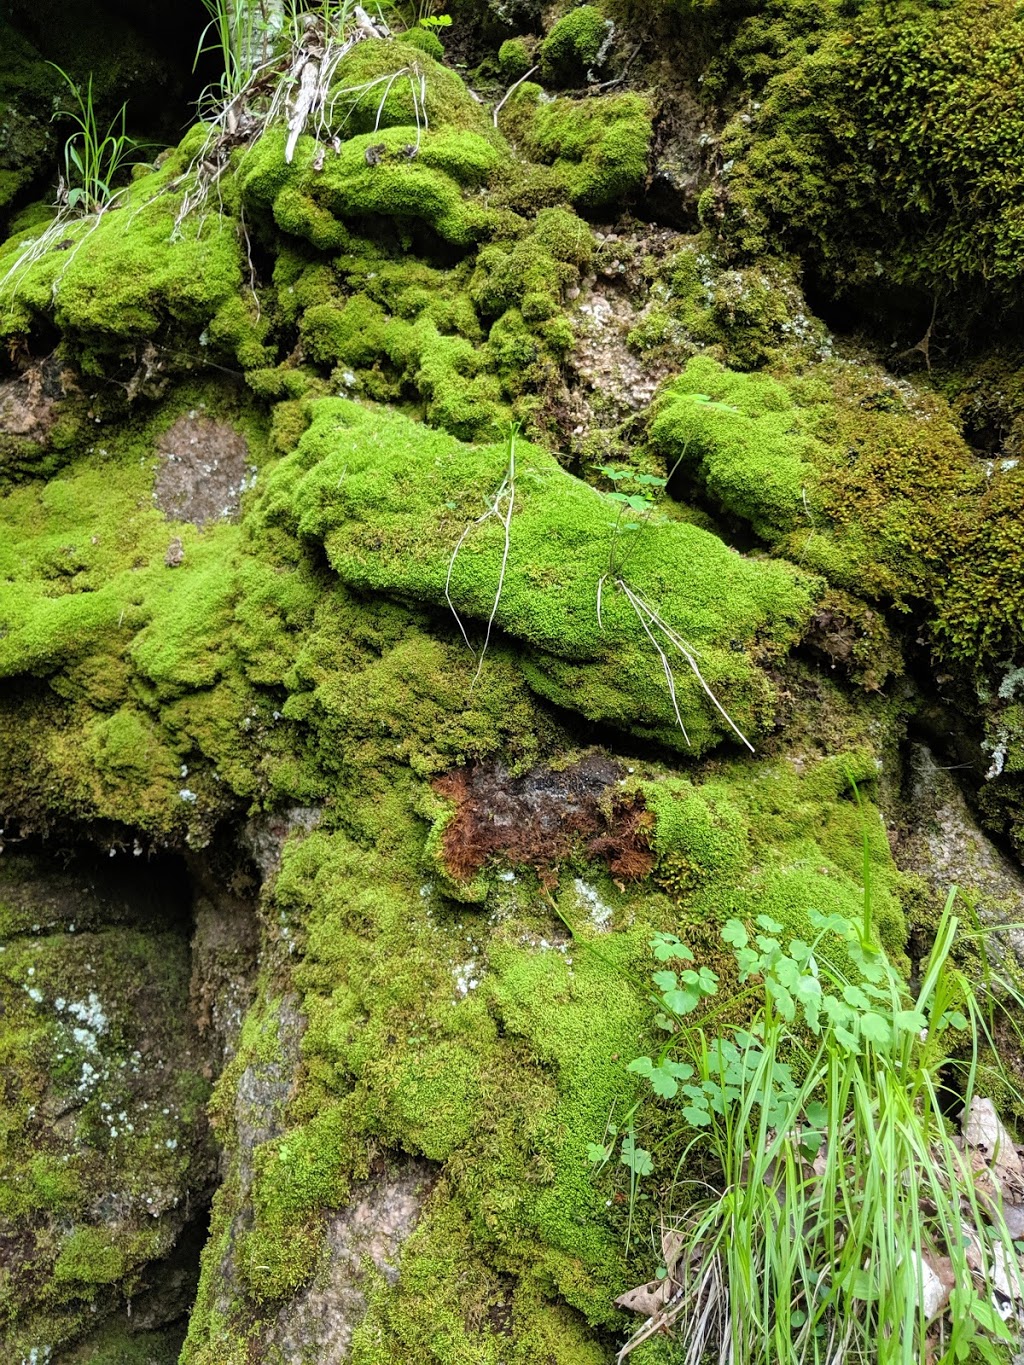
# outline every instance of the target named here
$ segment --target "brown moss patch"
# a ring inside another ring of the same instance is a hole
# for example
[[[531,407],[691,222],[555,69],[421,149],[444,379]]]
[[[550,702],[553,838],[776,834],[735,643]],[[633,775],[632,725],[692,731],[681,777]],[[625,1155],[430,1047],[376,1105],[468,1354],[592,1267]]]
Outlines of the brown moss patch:
[[[445,830],[442,847],[446,867],[457,880],[471,880],[489,861],[533,868],[544,883],[552,883],[559,865],[580,852],[605,861],[613,874],[624,879],[641,879],[653,869],[654,860],[648,843],[654,817],[645,809],[642,794],[621,791],[622,770],[604,754],[593,754],[559,770],[544,766],[513,778],[502,765],[478,765],[453,771],[434,782],[436,792],[455,803],[456,811]]]

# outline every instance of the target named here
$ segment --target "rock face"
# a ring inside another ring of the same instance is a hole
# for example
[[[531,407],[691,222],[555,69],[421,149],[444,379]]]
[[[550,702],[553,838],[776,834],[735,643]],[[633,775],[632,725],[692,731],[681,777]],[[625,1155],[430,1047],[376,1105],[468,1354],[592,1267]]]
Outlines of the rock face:
[[[188,1008],[189,972],[187,887],[165,873],[159,886],[133,868],[115,873],[92,860],[54,868],[52,858],[28,858],[8,850],[0,867],[0,912],[3,924],[0,985],[4,1024],[5,1138],[0,1223],[4,1248],[5,1339],[11,1359],[28,1358],[90,1329],[98,1317],[122,1315],[137,1300],[133,1330],[166,1328],[172,1339],[194,1295],[194,1272],[174,1264],[174,1250],[209,1197],[216,1169],[203,1112],[210,1068]]]
[[[914,982],[950,888],[992,930],[1024,919],[1023,413],[1017,268],[1024,43],[1011,0],[968,0],[954,9],[780,3],[758,16],[716,6],[555,6],[459,0],[451,27],[350,16],[332,37],[311,22],[229,109],[126,177],[102,212],[53,211],[52,59],[94,52],[95,15],[73,8],[60,44],[18,6],[19,37],[0,54],[0,390],[0,1356],[15,1362],[219,1365],[611,1365],[627,1327],[615,1299],[654,1274],[646,1236],[661,1210],[628,1161],[601,1159],[644,1123],[670,1171],[688,1135],[641,1095],[628,1061],[659,1043],[649,987],[653,935],[682,935],[704,968],[733,983],[721,926],[762,916],[809,944],[819,910],[861,923],[869,882],[872,935]],[[306,68],[307,120],[292,111],[293,155],[274,81]],[[116,107],[151,66],[114,63],[101,88]],[[1024,964],[1018,930],[991,938],[1000,965]],[[672,1343],[650,1341],[635,1360],[669,1365]],[[141,35],[168,21],[144,5],[131,13]],[[892,149],[891,90],[907,141]],[[999,110],[980,128],[964,110]]]

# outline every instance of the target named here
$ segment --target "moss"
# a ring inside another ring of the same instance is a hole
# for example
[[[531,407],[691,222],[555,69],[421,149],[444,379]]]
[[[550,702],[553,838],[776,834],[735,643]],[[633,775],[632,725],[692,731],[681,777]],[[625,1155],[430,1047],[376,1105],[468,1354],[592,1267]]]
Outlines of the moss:
[[[302,326],[303,341],[308,354],[317,362],[329,364],[343,364],[356,368],[370,366],[385,350],[387,316],[382,308],[364,295],[354,295],[339,308],[326,304],[308,308],[303,315]]]
[[[563,879],[555,894],[558,913],[522,872],[492,883],[481,911],[440,895],[412,808],[429,809],[404,783],[385,820],[362,828],[376,847],[361,847],[340,830],[322,830],[289,847],[273,895],[271,916],[283,938],[303,946],[290,971],[306,1018],[301,1085],[282,1104],[283,1131],[254,1147],[253,1224],[237,1245],[248,1294],[215,1329],[222,1343],[275,1308],[321,1264],[323,1220],[379,1149],[423,1155],[439,1166],[439,1179],[402,1251],[397,1282],[378,1281],[352,1344],[353,1360],[378,1365],[474,1360],[525,1365],[542,1349],[564,1365],[605,1359],[597,1328],[619,1326],[611,1301],[637,1270],[623,1261],[615,1172],[595,1181],[585,1151],[635,1095],[624,1061],[641,1046],[649,1009],[642,986],[652,928],[670,927],[688,935],[707,962],[721,925],[732,915],[774,914],[795,934],[808,932],[807,910],[823,906],[857,919],[862,913],[863,837],[868,835],[876,926],[890,953],[903,947],[902,883],[871,805],[857,806],[850,776],[866,787],[875,771],[874,752],[850,750],[835,759],[751,766],[735,761],[715,765],[694,782],[643,764],[633,781],[655,817],[656,876],[670,895]],[[220,1092],[229,1099],[243,1068],[266,1063],[267,1029],[249,1031]],[[581,886],[608,904],[611,928],[594,929]],[[211,1254],[203,1273],[211,1292],[221,1252]],[[362,823],[353,804],[345,819]],[[227,1129],[229,1152],[240,1137]]]
[[[483,317],[495,317],[512,307],[518,308],[529,323],[543,323],[558,314],[566,288],[577,282],[590,263],[593,249],[592,235],[581,219],[560,209],[547,209],[538,214],[530,232],[518,240],[485,246],[477,254],[475,272],[467,288]]]
[[[863,861],[866,838],[872,870],[871,892],[876,930],[887,951],[898,961],[903,952],[907,928],[900,902],[903,886],[876,809],[855,799],[852,783],[868,784],[877,772],[872,754],[852,751],[798,770],[786,762],[763,765],[753,773],[730,766],[697,786],[684,779],[646,784],[643,789],[647,805],[655,814],[654,847],[658,856],[658,878],[686,900],[691,918],[720,927],[731,914],[752,917],[763,912],[782,922],[790,934],[815,937],[806,911],[824,906],[859,923],[864,908]]]
[[[740,28],[736,44],[749,70],[754,52],[768,80],[752,109],[735,118],[722,143],[730,168],[721,193],[708,195],[704,219],[746,255],[768,253],[780,242],[805,250],[837,286],[878,291],[879,281],[927,288],[989,290],[1007,300],[1016,296],[1014,274],[1020,239],[1021,115],[1017,93],[1024,52],[1024,30],[1013,4],[1002,0],[977,0],[953,7],[823,6],[811,17],[783,8],[770,34],[767,23],[755,18]]]
[[[542,77],[547,83],[564,86],[584,84],[614,28],[594,5],[585,4],[571,10],[555,23],[540,47],[540,64]]]
[[[647,172],[649,152],[653,136],[653,106],[639,93],[599,96],[577,101],[565,98],[539,103],[540,88],[529,83],[520,86],[506,106],[503,125],[529,158],[548,167],[548,182],[566,201],[581,209],[596,209],[627,201],[640,189]]]
[[[498,49],[498,60],[499,70],[503,80],[512,83],[524,77],[533,65],[532,56],[528,42],[522,36],[505,40]]]
[[[473,99],[459,74],[442,64],[443,50],[435,35],[421,29],[390,40],[370,40],[357,43],[338,65],[336,80],[331,89],[332,117],[336,130],[346,136],[372,134],[391,127],[415,128],[419,121],[433,130],[473,131],[486,136],[492,135],[482,106]],[[418,103],[421,81],[426,92],[422,111]],[[392,76],[397,77],[388,89]]]
[[[694,470],[716,503],[745,518],[764,538],[775,539],[794,529],[804,516],[803,491],[814,481],[825,454],[803,426],[798,408],[787,388],[771,378],[731,373],[710,359],[699,357],[690,361],[680,377],[669,385],[661,397],[651,436],[671,469],[677,465]]]
[[[326,159],[322,172],[311,169],[315,145],[310,138],[300,139],[293,166],[286,166],[283,157],[284,134],[271,130],[244,155],[238,170],[244,201],[260,208],[272,208],[278,226],[285,232],[323,246],[340,246],[345,238],[331,225],[338,221],[357,221],[379,215],[431,228],[450,244],[466,248],[485,234],[489,222],[487,210],[464,194],[482,187],[502,162],[499,150],[480,132],[444,129],[419,135],[414,126],[399,126],[347,139],[338,155]],[[419,140],[419,152],[409,155]]]
[[[449,574],[449,562],[463,527],[478,515],[479,498],[500,485],[509,457],[504,445],[469,448],[393,414],[366,411],[341,400],[321,403],[297,453],[274,473],[263,514],[323,543],[332,566],[348,586],[444,606],[446,590],[462,615],[487,619],[495,605],[503,533],[496,518],[471,533]],[[614,521],[613,503],[564,473],[550,455],[520,445],[511,552],[495,619],[525,647],[528,679],[539,692],[589,716],[683,745],[659,663],[623,593],[606,584],[602,632],[594,605],[599,580],[607,573]],[[756,733],[771,712],[771,687],[745,653],[757,638],[782,649],[810,608],[816,586],[786,566],[741,560],[708,534],[686,524],[650,524],[630,559],[630,580],[701,653],[703,675],[742,725]],[[723,720],[707,703],[698,679],[679,669],[675,686],[693,747],[701,750],[722,734]]]
[[[2,500],[7,536],[0,557],[0,613],[5,633],[0,645],[0,671],[16,683],[20,723],[7,731],[1,746],[6,767],[8,810],[38,819],[41,805],[67,818],[86,815],[143,828],[154,837],[181,838],[189,831],[198,842],[240,789],[254,794],[249,726],[274,706],[262,706],[243,677],[238,652],[247,633],[269,659],[274,625],[287,631],[286,578],[275,573],[276,601],[263,590],[264,615],[235,626],[235,606],[249,577],[236,577],[240,528],[225,523],[198,528],[168,522],[153,504],[154,450],[162,432],[210,400],[209,410],[248,423],[222,392],[210,387],[182,392],[158,417],[107,435],[107,444],[80,453],[58,482],[30,484],[11,490]],[[164,560],[175,536],[184,546],[184,563],[172,570]],[[263,438],[257,423],[247,424],[257,460]]]
[[[5,307],[0,317],[0,333],[25,333],[43,319],[51,319],[78,349],[84,370],[99,375],[105,360],[129,343],[203,331],[218,317],[235,316],[235,326],[226,328],[222,341],[229,355],[259,330],[251,320],[241,328],[242,257],[238,237],[230,220],[219,217],[186,220],[177,234],[174,230],[180,199],[169,191],[169,183],[182,169],[175,158],[163,170],[132,187],[124,207],[99,218],[69,222],[64,234],[65,248],[48,250],[34,262],[16,271],[4,287]],[[10,268],[26,245],[24,238],[13,238],[0,247],[0,275]]]
[[[381,1283],[371,1300],[366,1320],[357,1328],[352,1345],[352,1365],[430,1365],[469,1360],[485,1365],[522,1365],[541,1360],[563,1365],[605,1365],[606,1349],[576,1316],[525,1287],[515,1289],[476,1256],[472,1228],[444,1186],[433,1195],[421,1223],[403,1249],[401,1277],[396,1287]]]
[[[287,1292],[308,1277],[318,1260],[323,1211],[344,1201],[348,1181],[364,1172],[373,1146],[398,1147],[447,1165],[450,1199],[436,1194],[405,1257],[410,1269],[397,1300],[386,1294],[389,1350],[424,1350],[450,1333],[486,1351],[488,1321],[466,1307],[457,1276],[438,1282],[426,1301],[419,1293],[438,1254],[467,1264],[461,1246],[471,1238],[470,1265],[488,1288],[473,1300],[483,1309],[497,1280],[484,1259],[524,1278],[523,1301],[536,1304],[513,1333],[524,1362],[527,1342],[549,1337],[564,1310],[543,1307],[554,1286],[600,1320],[609,1320],[612,1284],[621,1283],[617,1234],[605,1226],[604,1197],[588,1176],[584,1147],[615,1097],[632,1083],[613,1058],[637,1027],[643,1008],[630,981],[585,954],[573,968],[562,953],[522,944],[525,930],[533,943],[535,913],[508,902],[513,917],[496,937],[454,915],[423,881],[417,868],[423,836],[405,809],[388,822],[394,846],[389,858],[358,848],[340,834],[318,833],[290,849],[275,891],[277,921],[306,944],[295,974],[308,1022],[303,1042],[305,1084],[289,1105],[286,1132],[255,1147],[252,1227],[241,1243],[240,1262],[254,1300]],[[611,950],[625,962],[636,952],[643,932],[639,927]],[[588,1342],[591,1335],[569,1314],[567,1341]],[[360,1338],[368,1346],[375,1337],[373,1312]]]
[[[131,1331],[119,1323],[91,1335],[85,1342],[60,1355],[60,1365],[177,1365],[182,1344],[183,1330],[175,1326],[158,1330]]]
[[[97,912],[112,913],[99,896],[32,864],[7,870],[0,899],[12,895],[22,914],[35,920],[28,933],[6,933],[0,956],[0,1046],[6,1089],[3,1154],[0,1158],[0,1231],[26,1251],[2,1268],[4,1341],[17,1357],[42,1339],[55,1346],[96,1323],[145,1278],[146,1266],[168,1252],[180,1230],[185,1199],[202,1189],[210,1173],[202,1116],[207,1087],[187,1059],[193,1042],[186,1023],[189,969],[185,940],[155,927],[92,925]],[[151,900],[149,917],[160,919]]]
[[[924,601],[934,646],[947,659],[989,668],[1016,643],[1024,569],[1013,538],[1014,512],[1019,499],[1020,471],[1012,460],[986,474],[966,444],[950,406],[933,393],[899,386],[882,374],[841,362],[824,362],[782,382],[768,375],[744,375],[726,370],[708,357],[698,357],[663,391],[651,429],[652,440],[682,484],[694,480],[727,512],[741,517],[774,549],[819,571],[848,593],[894,602],[902,611]],[[876,629],[869,619],[861,618],[869,639]],[[854,627],[856,608],[843,613]]]
[[[444,46],[436,33],[426,28],[418,27],[407,30],[401,36],[401,41],[404,46],[416,48],[424,52],[438,63],[443,62],[445,54]]]
[[[776,361],[792,367],[800,357],[813,363],[827,355],[832,345],[823,326],[810,314],[791,269],[784,264],[770,261],[731,269],[724,268],[695,240],[672,252],[650,272],[650,298],[628,340],[631,348],[675,369],[700,350],[738,370],[758,369]]]

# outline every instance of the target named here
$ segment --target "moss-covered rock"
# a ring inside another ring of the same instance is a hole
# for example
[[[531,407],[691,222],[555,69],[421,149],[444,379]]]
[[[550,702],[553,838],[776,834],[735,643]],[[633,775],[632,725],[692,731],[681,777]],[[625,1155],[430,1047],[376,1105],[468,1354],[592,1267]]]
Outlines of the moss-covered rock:
[[[584,83],[606,46],[614,27],[594,5],[585,4],[571,10],[555,23],[540,47],[540,66],[543,80],[556,85],[575,85]]]
[[[642,970],[652,929],[686,926],[700,952],[714,954],[717,930],[729,915],[769,912],[800,933],[809,904],[826,903],[856,920],[863,911],[864,830],[868,832],[877,928],[893,952],[904,943],[899,880],[880,824],[853,799],[852,780],[869,783],[876,756],[868,750],[829,760],[757,770],[726,764],[704,783],[692,783],[645,764],[625,782],[649,803],[660,893],[639,887],[623,890],[587,864],[582,848],[572,877],[548,892],[517,865],[493,877],[480,908],[453,903],[429,874],[413,791],[390,807],[386,859],[340,832],[322,831],[288,846],[272,899],[285,970],[305,1013],[302,1084],[296,1092],[272,1086],[263,1109],[265,1128],[250,1151],[251,1121],[238,1119],[255,1087],[244,1077],[279,1070],[280,1001],[254,1015],[241,1052],[219,1085],[215,1108],[233,1165],[214,1226],[233,1237],[211,1249],[185,1361],[234,1360],[245,1339],[271,1340],[310,1276],[334,1277],[334,1209],[359,1201],[377,1152],[403,1151],[431,1162],[436,1176],[396,1256],[399,1275],[370,1284],[364,1317],[351,1338],[352,1359],[370,1364],[468,1358],[504,1365],[530,1361],[539,1341],[559,1365],[611,1359],[598,1328],[616,1323],[611,1300],[632,1271],[622,1253],[616,1174],[595,1178],[588,1169],[587,1145],[635,1094],[624,1060],[648,1021]],[[303,946],[286,964],[288,942]],[[227,1279],[231,1297],[215,1297]]]
[[[142,897],[139,878],[110,878],[110,900],[80,882],[100,880],[84,865],[63,876],[37,862],[7,855],[0,873],[0,979],[5,1119],[0,1155],[0,1237],[16,1254],[4,1257],[1,1337],[13,1360],[47,1347],[52,1351],[153,1285],[159,1259],[171,1250],[187,1219],[189,1197],[202,1203],[213,1175],[212,1153],[206,1144],[204,1057],[188,1017],[189,966],[186,940],[175,925],[172,893]]]
[[[506,106],[502,126],[530,160],[549,168],[545,188],[580,209],[598,209],[629,200],[641,187],[646,174],[653,133],[653,105],[638,93],[596,96],[580,100],[562,98],[551,101],[540,100],[541,88],[528,82],[520,86]]]
[[[1016,266],[1020,244],[1021,115],[1018,74],[1024,61],[1024,35],[1019,14],[1011,3],[982,0],[958,6],[824,5],[810,16],[803,7],[778,6],[772,15],[746,20],[735,41],[743,63],[754,76],[756,103],[742,110],[726,133],[722,147],[729,169],[721,190],[708,192],[703,204],[704,220],[749,257],[769,253],[777,240],[807,251],[840,288],[876,289],[879,281],[934,290],[992,291],[1008,302],[1016,298]]]
[[[428,228],[453,245],[467,248],[486,234],[491,221],[485,207],[464,193],[481,189],[502,162],[499,150],[480,132],[451,129],[424,132],[414,124],[393,126],[347,139],[339,153],[325,160],[322,170],[312,169],[316,146],[311,138],[300,139],[292,168],[284,165],[284,135],[270,130],[243,158],[239,171],[243,200],[257,208],[271,209],[281,230],[324,247],[340,246],[344,239],[337,225],[344,221],[364,221],[380,215]]]
[[[264,504],[263,516],[323,545],[332,566],[347,586],[432,604],[484,621],[491,618],[527,650],[527,677],[539,693],[586,716],[699,751],[731,731],[708,688],[739,727],[754,735],[772,722],[771,687],[747,651],[786,651],[811,611],[816,583],[781,564],[745,560],[696,527],[657,520],[630,532],[618,523],[619,506],[568,475],[545,452],[519,443],[514,453],[509,444],[469,448],[388,412],[372,412],[340,399],[320,403],[297,452],[276,470]],[[657,624],[660,619],[701,657],[700,677]],[[514,492],[502,494],[501,512],[476,521],[477,509],[512,479]],[[670,693],[654,632],[678,661]],[[628,580],[616,565],[628,555]]]

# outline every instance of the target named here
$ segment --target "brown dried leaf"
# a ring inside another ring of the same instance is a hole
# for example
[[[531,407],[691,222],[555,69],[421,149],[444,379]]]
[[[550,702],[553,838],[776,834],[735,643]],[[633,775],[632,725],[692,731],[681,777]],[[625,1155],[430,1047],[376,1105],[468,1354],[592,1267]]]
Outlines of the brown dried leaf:
[[[661,1281],[656,1280],[637,1287],[619,1296],[615,1301],[616,1306],[651,1318],[663,1308],[671,1296],[672,1288],[671,1281],[667,1278]]]

